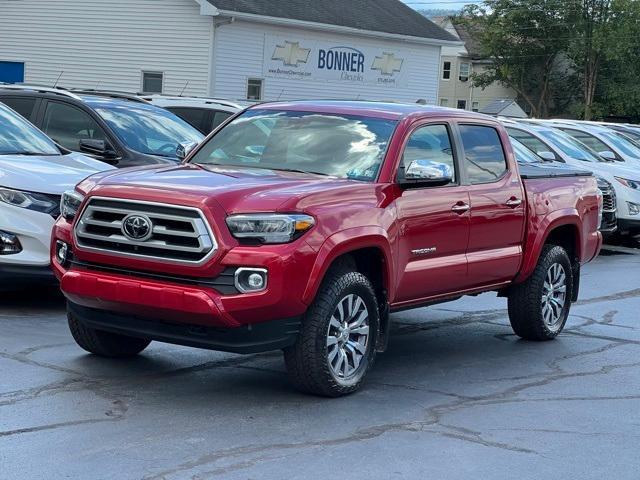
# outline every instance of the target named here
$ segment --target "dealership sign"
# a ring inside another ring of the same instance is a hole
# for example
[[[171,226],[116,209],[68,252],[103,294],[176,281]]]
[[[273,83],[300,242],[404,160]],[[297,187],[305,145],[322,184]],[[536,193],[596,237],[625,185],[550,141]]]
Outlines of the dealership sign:
[[[371,84],[392,87],[407,86],[407,76],[406,55],[402,52],[394,49],[350,46],[317,41],[266,35],[265,42],[263,73],[266,77],[331,81],[344,83]]]

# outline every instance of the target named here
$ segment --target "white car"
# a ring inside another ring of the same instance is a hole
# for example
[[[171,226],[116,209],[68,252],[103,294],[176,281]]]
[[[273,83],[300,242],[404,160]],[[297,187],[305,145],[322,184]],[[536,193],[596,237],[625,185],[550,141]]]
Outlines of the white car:
[[[510,136],[518,140],[546,160],[563,162],[592,172],[606,180],[615,191],[615,210],[606,204],[605,208],[609,213],[616,212],[618,232],[622,234],[633,234],[640,233],[640,171],[621,162],[606,161],[593,151],[570,135],[547,124],[503,121]]]
[[[10,108],[0,103],[0,285],[11,286],[27,281],[53,281],[54,277],[49,268],[51,231],[59,212],[61,195],[67,190],[72,190],[76,184],[91,174],[115,168],[102,162],[62,149],[38,129]]]
[[[185,121],[205,135],[207,135],[234,114],[244,109],[250,103],[241,103],[215,98],[188,97],[176,96],[154,95],[142,96],[143,99],[157,106],[164,108],[168,110]]]

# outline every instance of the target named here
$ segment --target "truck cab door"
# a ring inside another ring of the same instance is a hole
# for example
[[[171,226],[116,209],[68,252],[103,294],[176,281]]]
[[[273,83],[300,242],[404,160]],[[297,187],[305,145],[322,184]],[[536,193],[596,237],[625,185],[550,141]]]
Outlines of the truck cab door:
[[[508,158],[504,144],[509,140],[506,136],[502,138],[499,131],[492,124],[460,124],[457,129],[464,160],[463,179],[469,185],[470,207],[470,232],[467,253],[469,280],[468,288],[492,285],[512,280],[519,270],[522,257],[522,247],[526,216],[525,192],[513,158]]]
[[[467,280],[467,269],[466,252],[469,234],[469,204],[468,187],[461,184],[457,149],[453,140],[451,125],[444,122],[418,125],[410,131],[405,142],[401,160],[400,171],[405,171],[415,160],[436,162],[448,165],[453,173],[453,180],[449,185],[405,188],[396,200],[396,207],[399,237],[398,248],[398,286],[395,299],[391,300],[394,306],[410,305],[440,295],[457,291],[464,286]]]

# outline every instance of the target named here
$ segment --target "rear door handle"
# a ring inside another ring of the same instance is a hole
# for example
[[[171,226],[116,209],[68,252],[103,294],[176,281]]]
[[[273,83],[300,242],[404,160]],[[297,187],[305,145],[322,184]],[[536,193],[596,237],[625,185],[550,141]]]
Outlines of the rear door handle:
[[[522,204],[522,200],[515,197],[513,197],[508,200],[507,201],[505,205],[508,207],[513,208],[515,208],[521,205]]]
[[[459,202],[454,205],[451,207],[452,212],[459,214],[463,214],[470,210],[470,206],[466,203],[462,202]]]

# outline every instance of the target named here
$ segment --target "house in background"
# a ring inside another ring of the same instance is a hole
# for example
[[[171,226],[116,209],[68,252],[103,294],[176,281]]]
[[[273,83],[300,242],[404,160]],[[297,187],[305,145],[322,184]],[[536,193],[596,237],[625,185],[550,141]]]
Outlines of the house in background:
[[[462,46],[443,46],[441,52],[440,74],[438,96],[438,104],[442,106],[477,111],[481,111],[488,105],[497,100],[515,100],[517,96],[516,92],[498,82],[494,83],[483,89],[472,85],[471,77],[472,73],[481,73],[491,61],[482,58],[480,46],[477,40],[472,37],[464,26],[455,24],[451,21],[451,17],[434,17],[430,19],[462,42]]]
[[[525,111],[521,108],[515,100],[507,99],[503,99],[494,101],[486,105],[478,111],[481,113],[498,117],[514,118],[518,119],[529,118]]]

